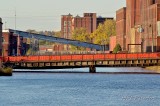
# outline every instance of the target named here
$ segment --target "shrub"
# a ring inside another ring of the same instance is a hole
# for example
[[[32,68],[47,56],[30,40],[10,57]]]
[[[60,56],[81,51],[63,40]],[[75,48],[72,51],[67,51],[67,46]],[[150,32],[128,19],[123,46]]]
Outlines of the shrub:
[[[1,75],[4,76],[11,76],[12,74],[12,68],[8,67],[4,68],[1,68],[0,71],[0,77]]]
[[[113,53],[119,53],[117,52],[122,51],[122,49],[120,45],[121,44],[116,44],[115,49],[114,47]]]

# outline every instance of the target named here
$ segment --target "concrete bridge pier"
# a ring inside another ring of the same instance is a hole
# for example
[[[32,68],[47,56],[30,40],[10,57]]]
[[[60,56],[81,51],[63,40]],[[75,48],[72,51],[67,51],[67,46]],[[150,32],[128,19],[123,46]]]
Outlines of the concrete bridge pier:
[[[96,69],[95,65],[91,65],[90,67],[89,65],[89,73],[96,73]]]

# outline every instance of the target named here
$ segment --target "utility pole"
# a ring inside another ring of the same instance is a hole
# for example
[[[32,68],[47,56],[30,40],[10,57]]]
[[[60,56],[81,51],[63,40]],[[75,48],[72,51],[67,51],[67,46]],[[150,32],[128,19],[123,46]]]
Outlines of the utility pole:
[[[16,20],[17,16],[16,9],[15,7],[15,31],[16,29],[17,25],[16,27],[17,22],[17,18]]]
[[[7,29],[7,24],[6,26],[7,22],[5,22],[5,29]]]
[[[17,16],[16,11],[16,7],[15,10],[15,32],[14,33],[17,37],[17,57],[19,54],[19,45],[20,43],[19,36],[20,35],[16,34],[16,20]]]

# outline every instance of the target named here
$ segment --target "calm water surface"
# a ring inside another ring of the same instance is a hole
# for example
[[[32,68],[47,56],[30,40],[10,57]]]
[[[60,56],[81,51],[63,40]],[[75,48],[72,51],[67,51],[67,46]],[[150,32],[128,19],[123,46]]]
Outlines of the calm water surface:
[[[133,74],[128,74],[130,75],[122,74],[100,74],[78,73],[14,73],[12,77],[0,77],[0,106],[160,106],[160,75],[155,75]],[[97,72],[111,72],[132,71],[136,72],[147,71],[147,70],[136,68],[120,68],[114,69],[116,68],[97,68]],[[88,68],[84,69],[68,69],[63,71],[77,71],[88,72]],[[61,71],[63,70],[55,70],[57,71]],[[49,71],[54,71],[52,70],[46,70]]]

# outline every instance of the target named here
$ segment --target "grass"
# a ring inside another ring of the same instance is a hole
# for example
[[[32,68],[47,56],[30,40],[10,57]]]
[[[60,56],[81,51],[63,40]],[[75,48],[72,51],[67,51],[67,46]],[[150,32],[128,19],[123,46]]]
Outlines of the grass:
[[[12,76],[12,68],[8,67],[4,68],[1,68],[0,71],[0,76]]]
[[[151,67],[146,67],[147,70],[156,71],[154,72],[160,73],[160,66],[149,66]]]

